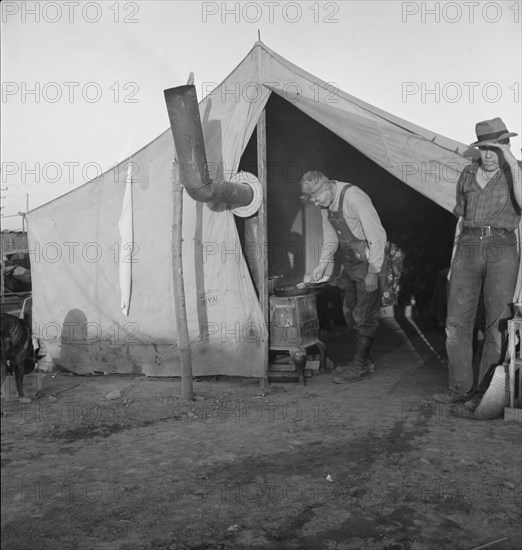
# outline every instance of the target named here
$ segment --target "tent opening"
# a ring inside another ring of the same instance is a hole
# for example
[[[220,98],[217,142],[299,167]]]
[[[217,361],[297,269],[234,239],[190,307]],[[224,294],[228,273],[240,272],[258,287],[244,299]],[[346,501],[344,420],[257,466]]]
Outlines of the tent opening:
[[[319,209],[300,200],[300,179],[305,172],[312,169],[320,170],[332,179],[349,182],[361,187],[371,198],[387,232],[388,239],[403,251],[404,257],[397,303],[399,307],[406,306],[414,296],[418,308],[429,309],[432,305],[438,271],[449,267],[456,219],[452,214],[420,194],[379,166],[362,153],[280,96],[272,92],[266,107],[268,181],[267,186],[268,276],[282,275],[286,285],[302,281],[305,273],[311,271],[318,259],[322,244],[322,235]],[[239,169],[257,174],[256,132],[254,132],[242,156]],[[236,218],[240,237],[244,247],[244,220]]]

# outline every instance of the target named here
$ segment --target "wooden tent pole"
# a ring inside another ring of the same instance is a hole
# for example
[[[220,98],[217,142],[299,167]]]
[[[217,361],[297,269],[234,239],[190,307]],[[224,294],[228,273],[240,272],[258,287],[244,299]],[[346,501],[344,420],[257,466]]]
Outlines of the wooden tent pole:
[[[178,338],[178,349],[181,367],[182,394],[182,398],[188,400],[193,400],[193,382],[190,344],[187,320],[183,274],[182,251],[182,221],[183,199],[183,186],[180,184],[177,164],[174,161],[172,170],[173,192],[173,211],[172,234],[172,258],[174,303],[176,315]]]
[[[245,241],[254,245],[252,249],[262,252],[249,262],[255,284],[257,288],[260,303],[263,313],[265,327],[269,328],[268,268],[267,247],[267,178],[266,137],[266,113],[264,109],[260,115],[256,128],[257,134],[257,176],[262,188],[263,198],[258,212],[253,216],[245,220]],[[263,342],[263,375],[260,379],[260,387],[265,388],[268,384],[269,340]]]
[[[267,225],[267,150],[266,127],[266,109],[263,109],[257,124],[257,150],[258,178],[261,184],[263,197],[262,201],[258,214],[260,226],[259,231],[259,237],[262,251],[259,272],[260,276],[259,289],[261,305],[263,313],[265,327],[269,330],[269,306],[268,283],[268,261],[267,246],[268,242]],[[264,388],[268,386],[269,353],[269,339],[268,337],[263,346],[264,375],[260,382],[261,387]]]

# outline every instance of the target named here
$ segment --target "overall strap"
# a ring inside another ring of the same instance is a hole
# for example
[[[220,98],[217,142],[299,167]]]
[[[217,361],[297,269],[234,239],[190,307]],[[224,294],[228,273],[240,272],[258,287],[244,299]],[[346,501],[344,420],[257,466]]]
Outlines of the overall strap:
[[[345,194],[348,189],[349,188],[353,186],[351,183],[346,183],[343,187],[341,191],[337,212],[343,214],[343,206]]]
[[[359,242],[365,242],[358,238],[353,234],[345,220],[343,210],[343,206],[345,194],[348,189],[354,185],[347,183],[343,187],[340,194],[338,208],[334,211],[328,210],[328,218],[338,235],[341,246],[348,243]]]

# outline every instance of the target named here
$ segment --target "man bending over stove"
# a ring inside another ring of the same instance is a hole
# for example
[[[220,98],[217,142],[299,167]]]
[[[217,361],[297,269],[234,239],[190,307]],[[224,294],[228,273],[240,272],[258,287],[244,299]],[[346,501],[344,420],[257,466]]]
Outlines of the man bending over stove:
[[[323,246],[318,265],[305,279],[315,283],[323,280],[327,266],[331,262],[336,251],[340,248],[342,263],[341,283],[345,290],[343,310],[347,324],[355,329],[356,337],[356,345],[355,358],[346,368],[338,367],[333,381],[337,383],[355,382],[367,378],[372,370],[373,364],[368,357],[378,328],[378,317],[388,264],[385,250],[387,237],[378,215],[368,195],[358,187],[352,184],[329,179],[319,171],[312,170],[303,175],[301,185],[303,196],[321,208],[323,227]]]

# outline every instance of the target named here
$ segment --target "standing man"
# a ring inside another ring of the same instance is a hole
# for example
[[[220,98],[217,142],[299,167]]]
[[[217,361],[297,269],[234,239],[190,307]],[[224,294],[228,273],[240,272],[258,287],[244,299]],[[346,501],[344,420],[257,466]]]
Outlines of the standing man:
[[[480,160],[469,165],[463,170],[457,185],[457,203],[454,212],[458,217],[454,254],[451,267],[450,286],[446,324],[447,348],[449,367],[449,391],[432,395],[434,400],[441,403],[464,401],[473,395],[473,332],[480,295],[483,291],[485,310],[485,341],[480,364],[477,391],[483,390],[482,384],[490,369],[503,362],[505,353],[507,320],[511,317],[510,305],[513,299],[520,257],[515,230],[520,222],[522,201],[522,174],[521,165],[511,153],[509,138],[518,134],[509,132],[500,117],[477,123],[476,128],[477,141],[470,145],[479,149]]]
[[[335,383],[355,382],[368,377],[370,372],[369,354],[378,328],[378,316],[385,279],[387,263],[385,259],[386,234],[379,217],[368,195],[355,185],[328,179],[325,175],[318,171],[309,171],[302,176],[301,185],[303,196],[321,208],[323,227],[323,246],[318,265],[314,269],[309,279],[314,283],[323,278],[327,267],[339,247],[342,251],[343,277],[346,288],[343,308],[345,317],[353,317],[353,325],[356,332],[356,349],[354,361],[338,376],[333,379]]]

